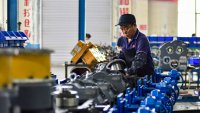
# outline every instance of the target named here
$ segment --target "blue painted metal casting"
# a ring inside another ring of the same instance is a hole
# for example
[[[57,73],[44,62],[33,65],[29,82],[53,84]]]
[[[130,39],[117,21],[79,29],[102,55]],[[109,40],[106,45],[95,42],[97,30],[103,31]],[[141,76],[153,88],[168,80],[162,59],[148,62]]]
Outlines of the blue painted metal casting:
[[[126,89],[126,93],[124,94],[122,93],[117,96],[117,104],[112,107],[104,109],[104,113],[130,113],[134,112],[141,113],[172,113],[173,109],[173,105],[174,105],[178,97],[179,93],[179,89],[177,85],[180,76],[179,74],[176,70],[172,70],[167,76],[169,76],[164,78],[162,76],[158,76],[158,77],[162,77],[162,81],[158,83],[153,83],[151,78],[149,81],[147,78],[147,76],[142,79],[138,80],[137,85],[137,89],[133,88],[132,90],[129,88]]]

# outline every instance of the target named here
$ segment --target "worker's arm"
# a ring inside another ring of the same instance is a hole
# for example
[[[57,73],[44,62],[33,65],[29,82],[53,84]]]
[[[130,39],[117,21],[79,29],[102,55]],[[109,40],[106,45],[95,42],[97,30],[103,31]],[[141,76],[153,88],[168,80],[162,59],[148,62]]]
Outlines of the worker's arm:
[[[132,61],[132,65],[127,71],[127,72],[129,75],[133,75],[134,74],[138,72],[136,71],[140,68],[141,68],[146,64],[147,60],[147,54],[143,52],[139,52],[141,53],[137,53],[134,60]]]
[[[130,76],[131,75],[136,74],[138,69],[143,67],[147,62],[147,53],[150,48],[149,45],[149,43],[146,37],[139,37],[140,39],[138,41],[138,45],[136,49],[136,54],[134,60],[133,59],[131,67],[127,70],[127,72]]]

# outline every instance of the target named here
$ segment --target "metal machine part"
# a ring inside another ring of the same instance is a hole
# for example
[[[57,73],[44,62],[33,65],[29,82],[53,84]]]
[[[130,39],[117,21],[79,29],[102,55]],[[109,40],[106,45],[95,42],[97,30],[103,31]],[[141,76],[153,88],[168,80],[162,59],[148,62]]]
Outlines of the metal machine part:
[[[56,99],[56,106],[60,108],[66,108],[77,107],[79,103],[79,97],[77,93],[77,91],[74,91],[70,90],[66,87],[62,87],[60,92],[54,96],[57,96],[55,97]]]
[[[11,107],[10,99],[9,96],[8,92],[1,90],[0,91],[0,112],[5,113],[9,113],[9,111]]]
[[[20,107],[21,113],[25,113],[29,112],[34,113],[40,113],[40,112],[44,113],[48,113],[53,110],[53,99],[51,94],[52,90],[52,84],[53,84],[51,80],[42,80],[29,79],[25,80],[18,80],[13,83],[14,88],[18,90],[17,92],[18,94],[16,98],[16,104]]]
[[[162,45],[159,49],[159,59],[160,57],[159,66],[160,68],[165,71],[170,71],[172,69],[176,69],[180,71],[183,71],[187,69],[187,55],[188,51],[187,48],[187,44],[185,44],[185,43],[181,41],[175,40],[176,41],[168,42]]]
[[[113,102],[115,97],[117,96],[116,92],[111,84],[107,82],[98,82],[96,83],[97,85],[101,90],[105,97],[105,99],[108,99],[103,102],[109,103],[112,103]]]
[[[176,59],[172,59],[170,62],[170,67],[173,69],[177,69],[179,67],[179,63]]]
[[[78,101],[78,107],[76,108],[74,107],[70,107],[69,102],[70,101],[76,101],[74,97],[76,97],[75,96],[68,92],[64,92],[62,96],[61,95],[61,93],[59,97],[58,95],[56,97],[57,102],[59,102],[57,106],[62,106],[61,104],[65,104],[61,102],[61,101],[65,101],[68,103],[65,103],[67,105],[63,105],[64,106],[69,110],[76,110],[74,109],[80,110],[77,108],[83,104],[89,100],[92,100],[96,105],[109,104],[113,103],[115,100],[116,96],[120,93],[124,92],[127,86],[123,78],[124,75],[122,71],[123,71],[125,67],[125,62],[119,58],[108,63],[100,63],[94,70],[94,72],[83,75],[76,77],[79,75],[73,74],[70,78],[70,82],[63,83],[62,85],[57,87],[66,87],[66,91],[77,91],[77,95],[79,96]],[[64,97],[63,96],[66,97],[70,96],[70,100],[61,100],[61,98],[60,97]],[[93,108],[87,107],[91,110]]]
[[[171,60],[169,56],[164,56],[163,59],[163,63],[165,64],[169,64],[170,60]]]
[[[125,69],[126,65],[125,61],[121,59],[117,59],[113,60],[106,65],[107,72],[108,71],[121,71]]]
[[[88,100],[89,99],[95,99],[93,100],[97,103],[103,103],[105,99],[103,94],[99,87],[93,82],[85,80],[78,80],[74,81],[70,83],[65,84],[63,85],[65,88],[65,85],[68,89],[69,90],[77,91],[79,98],[79,104],[81,104]]]
[[[92,76],[93,79],[96,80],[103,80],[110,83],[113,87],[117,93],[121,93],[122,92],[126,89],[126,85],[125,81],[124,81],[122,76],[124,75],[121,73],[110,73],[110,74],[106,72],[100,72],[98,73],[94,73]]]

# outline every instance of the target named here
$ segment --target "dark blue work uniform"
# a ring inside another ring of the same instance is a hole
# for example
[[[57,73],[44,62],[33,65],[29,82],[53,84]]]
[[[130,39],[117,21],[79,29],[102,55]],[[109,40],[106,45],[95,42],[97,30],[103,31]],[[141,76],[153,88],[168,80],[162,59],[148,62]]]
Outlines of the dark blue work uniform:
[[[130,42],[128,44],[128,38],[123,38],[123,41],[120,43],[123,43],[122,47],[122,51],[120,53],[119,58],[124,59],[126,63],[128,68],[134,67],[134,74],[137,74],[138,77],[142,77],[146,75],[153,75],[154,73],[154,69],[153,58],[152,60],[150,49],[149,42],[146,36],[137,29],[136,33],[135,34],[132,38]]]
[[[124,44],[124,38],[127,38],[125,37],[120,37],[117,42],[117,46],[120,47],[122,47]]]

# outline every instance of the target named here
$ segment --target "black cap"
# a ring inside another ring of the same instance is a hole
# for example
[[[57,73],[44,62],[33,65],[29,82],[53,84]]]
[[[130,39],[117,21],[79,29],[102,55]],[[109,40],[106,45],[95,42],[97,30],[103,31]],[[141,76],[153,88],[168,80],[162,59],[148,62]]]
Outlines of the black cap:
[[[136,20],[134,15],[132,14],[125,14],[121,15],[121,17],[119,19],[119,21],[117,25],[115,26],[120,25],[125,25],[132,24],[136,24]]]

